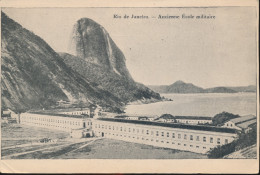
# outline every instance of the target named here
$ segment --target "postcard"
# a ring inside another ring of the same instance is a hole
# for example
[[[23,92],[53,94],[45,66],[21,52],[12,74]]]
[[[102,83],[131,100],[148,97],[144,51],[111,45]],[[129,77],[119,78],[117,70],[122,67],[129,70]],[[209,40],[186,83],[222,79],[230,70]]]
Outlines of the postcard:
[[[191,1],[142,1],[138,2],[100,1],[69,1],[65,2],[57,1],[1,1],[1,172],[10,173],[174,173],[257,173],[259,169],[259,134],[258,38],[259,16],[258,1],[199,1],[195,2]]]

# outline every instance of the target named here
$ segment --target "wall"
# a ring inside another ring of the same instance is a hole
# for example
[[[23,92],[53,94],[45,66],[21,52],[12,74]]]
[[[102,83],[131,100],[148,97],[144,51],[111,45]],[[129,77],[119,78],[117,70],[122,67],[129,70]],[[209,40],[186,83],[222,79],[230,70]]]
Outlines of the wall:
[[[229,121],[225,123],[224,124],[222,127],[231,128],[239,130],[243,130],[242,129],[236,126],[232,121]]]
[[[218,132],[197,130],[174,128],[165,127],[148,125],[117,122],[105,121],[93,119],[85,119],[68,117],[64,117],[48,115],[27,113],[22,113],[20,119],[22,124],[53,129],[63,130],[69,132],[73,129],[73,130],[82,128],[91,129],[93,130],[95,136],[103,137],[131,142],[151,145],[161,147],[174,149],[183,150],[204,154],[212,148],[216,147],[217,145],[221,145],[232,142],[235,138],[237,134]],[[75,134],[80,136],[80,133],[75,132]]]
[[[137,124],[123,123],[112,122],[97,120],[93,120],[93,130],[95,135],[98,136],[120,140],[151,145],[155,146],[168,148],[181,150],[185,150],[198,153],[202,153],[204,154],[212,148],[216,147],[217,145],[221,145],[232,142],[236,136],[236,134],[203,131],[184,129],[153,126],[149,126]],[[198,136],[199,140],[196,140]],[[205,141],[202,141],[204,137]]]
[[[212,120],[199,120],[195,119],[197,120],[193,119],[177,119],[175,120],[179,123],[191,124],[195,125],[199,124],[203,124],[210,123],[208,124],[212,123]],[[164,122],[174,122],[175,119],[160,119],[157,121],[161,122],[159,121]]]
[[[61,112],[61,114],[72,115],[78,115],[85,114],[90,115],[90,111],[88,110],[82,110],[80,111],[73,111],[65,112]]]
[[[22,113],[20,116],[20,123],[23,124],[34,126],[61,130],[69,132],[71,131],[71,129],[87,128],[91,129],[92,125],[91,121],[88,119],[76,118],[68,117],[64,117],[52,115],[35,114],[31,113]]]
[[[177,122],[181,123],[192,124],[201,124],[210,123],[208,124],[212,123],[212,120],[199,120],[185,119],[177,119],[176,118]]]

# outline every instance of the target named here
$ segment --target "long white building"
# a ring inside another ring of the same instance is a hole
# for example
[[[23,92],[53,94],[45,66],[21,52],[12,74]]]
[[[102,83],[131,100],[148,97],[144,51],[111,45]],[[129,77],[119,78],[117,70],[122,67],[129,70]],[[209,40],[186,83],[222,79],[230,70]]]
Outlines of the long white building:
[[[235,129],[229,128],[221,128],[205,126],[189,125],[183,124],[161,123],[149,121],[106,118],[82,118],[82,116],[70,116],[54,114],[24,113],[20,117],[20,123],[28,125],[61,130],[69,132],[76,131],[73,135],[76,137],[81,137],[80,129],[84,130],[85,129],[91,130],[94,136],[102,137],[119,140],[150,145],[167,148],[182,150],[205,154],[209,150],[214,147],[232,142],[237,136]],[[80,136],[75,136],[77,132]]]
[[[119,119],[101,118],[93,121],[93,130],[95,135],[108,138],[122,140],[126,141],[151,145],[155,146],[188,151],[206,154],[210,149],[219,145],[223,145],[231,142],[237,137],[236,130],[227,128],[220,128],[205,126],[186,125],[180,124],[159,123],[147,121],[139,121]]]
[[[91,120],[84,118],[82,117],[84,116],[75,116],[77,115],[68,116],[61,114],[50,114],[28,113],[24,113],[20,114],[20,123],[23,124],[40,127],[54,129],[70,132],[74,129],[86,128],[91,129],[92,125],[92,124]]]

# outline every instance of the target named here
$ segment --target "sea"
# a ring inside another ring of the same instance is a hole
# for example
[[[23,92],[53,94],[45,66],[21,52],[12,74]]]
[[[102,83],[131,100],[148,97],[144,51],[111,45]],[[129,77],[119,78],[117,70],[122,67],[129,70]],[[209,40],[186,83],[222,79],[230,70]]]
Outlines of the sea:
[[[217,114],[225,111],[230,113],[237,114],[241,116],[247,115],[251,114],[256,115],[257,105],[257,99],[256,93],[199,93],[195,94],[162,94],[160,95],[172,100],[173,101],[165,101],[147,104],[127,105],[125,110],[126,114],[133,115],[142,115],[159,116],[163,114],[169,114],[181,116],[200,116],[213,117]]]

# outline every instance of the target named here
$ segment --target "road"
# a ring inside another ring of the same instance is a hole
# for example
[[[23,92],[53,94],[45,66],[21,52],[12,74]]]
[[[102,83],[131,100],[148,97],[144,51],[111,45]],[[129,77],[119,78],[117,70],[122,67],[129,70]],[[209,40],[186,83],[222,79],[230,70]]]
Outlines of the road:
[[[86,139],[74,140],[73,141],[61,143],[50,143],[34,144],[37,145],[41,145],[45,148],[40,147],[29,151],[25,151],[17,153],[10,154],[5,156],[2,156],[2,159],[15,159],[21,157],[27,157],[31,155],[34,157],[38,158],[46,158],[44,157],[52,158],[52,159],[60,155],[61,154],[65,154],[71,152],[77,151],[87,146],[97,140],[102,139],[100,138],[90,138]],[[17,149],[21,148],[25,148],[29,146],[33,146],[30,144],[24,144],[22,145],[18,145],[20,146],[15,148]],[[9,148],[7,147],[2,149],[2,153],[4,151],[8,151]],[[59,144],[61,145],[56,145]],[[52,153],[53,151],[53,155]],[[41,156],[42,153],[42,157]]]

